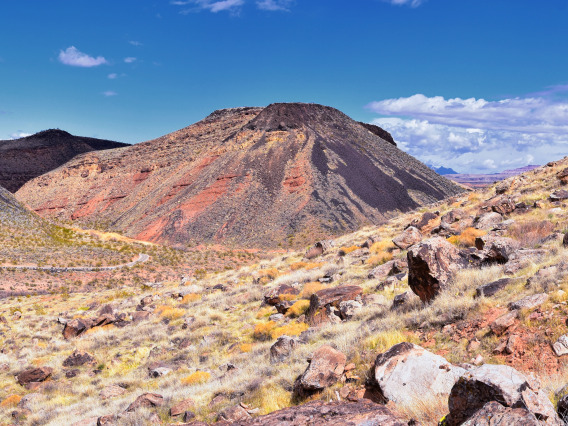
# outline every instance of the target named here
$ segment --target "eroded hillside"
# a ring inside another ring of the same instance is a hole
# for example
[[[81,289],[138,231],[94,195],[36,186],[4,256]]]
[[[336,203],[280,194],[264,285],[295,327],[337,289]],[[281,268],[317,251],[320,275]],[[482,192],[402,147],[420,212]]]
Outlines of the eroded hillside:
[[[264,108],[241,108],[217,111],[198,123],[163,137],[124,149],[90,153],[78,157],[64,166],[27,184],[16,194],[42,216],[100,225],[137,239],[168,244],[217,243],[251,247],[299,246],[315,239],[338,235],[367,225],[381,223],[394,215],[461,192],[460,188],[397,148],[388,133],[377,128],[361,125],[335,109],[313,104],[274,104]]]

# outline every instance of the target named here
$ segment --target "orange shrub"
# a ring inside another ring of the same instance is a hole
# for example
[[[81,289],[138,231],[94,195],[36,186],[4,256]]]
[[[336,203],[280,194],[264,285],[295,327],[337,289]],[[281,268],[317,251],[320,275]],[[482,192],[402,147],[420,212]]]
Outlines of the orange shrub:
[[[256,315],[257,320],[258,319],[261,319],[269,316],[273,313],[275,313],[275,308],[271,306],[267,306],[269,307],[260,308]]]
[[[252,346],[254,346],[250,343],[244,343],[246,344],[241,344],[239,348],[242,353],[248,353],[252,351]]]
[[[154,311],[154,313],[159,315],[162,318],[166,318],[170,320],[174,320],[183,317],[185,313],[185,310],[179,308],[175,308],[171,306],[163,305],[159,305]]]
[[[353,246],[347,247],[341,247],[339,250],[340,253],[348,254],[360,248],[358,247],[360,246],[354,245]]]
[[[0,403],[0,407],[15,407],[19,403],[22,398],[21,396],[14,394],[10,395]]]
[[[370,248],[370,252],[376,254],[393,251],[391,250],[395,248],[395,247],[391,240],[382,240],[380,241],[374,242]]]
[[[301,322],[303,323],[292,323],[279,327],[274,328],[269,335],[273,338],[271,339],[276,339],[282,335],[293,336],[297,336],[309,328],[308,324]]]
[[[296,262],[290,265],[291,270],[295,271],[301,269],[309,270],[317,268],[322,266],[324,264],[320,262],[318,263],[308,263],[300,261],[301,262]]]
[[[475,228],[469,227],[464,230],[460,235],[453,236],[447,239],[449,242],[457,246],[462,247],[473,247],[475,244],[475,239],[486,234],[486,232]]]
[[[318,282],[310,282],[306,284],[305,284],[299,296],[299,297],[303,299],[307,299],[311,297],[311,295],[325,288],[325,287],[322,283]]]
[[[266,323],[261,323],[256,325],[253,334],[253,338],[262,341],[270,340],[270,334],[275,327],[276,327],[276,323],[274,321],[270,321]]]
[[[190,294],[187,294],[183,297],[182,302],[183,304],[197,301],[201,299],[201,295],[193,293],[188,293]]]
[[[211,376],[210,373],[201,371],[196,371],[190,375],[185,377],[181,379],[181,384],[184,385],[192,385],[205,383],[209,380]]]
[[[366,261],[366,263],[373,266],[377,266],[382,264],[393,259],[393,254],[389,252],[378,252],[378,253],[369,257]]]
[[[305,314],[308,309],[310,304],[310,300],[299,300],[293,304],[288,310],[286,314],[286,315],[291,317],[296,318],[302,315],[303,314]]]

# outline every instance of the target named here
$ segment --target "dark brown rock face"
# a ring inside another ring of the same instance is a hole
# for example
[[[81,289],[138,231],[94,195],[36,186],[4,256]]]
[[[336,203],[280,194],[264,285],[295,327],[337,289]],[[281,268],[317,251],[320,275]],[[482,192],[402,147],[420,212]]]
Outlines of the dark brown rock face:
[[[437,294],[443,290],[455,271],[460,268],[467,266],[467,263],[457,248],[443,238],[439,237],[434,237],[414,246],[409,249],[407,257],[409,270],[408,279],[408,283],[413,292],[419,296],[422,301],[431,301]]]
[[[334,319],[329,316],[334,316],[341,317],[340,307],[340,303],[347,301],[354,300],[363,293],[362,287],[354,286],[344,286],[321,290],[312,295],[310,299],[310,304],[306,316],[306,322],[311,325],[314,326],[324,324]]]
[[[460,188],[336,109],[314,104],[272,104],[265,108],[241,108],[217,111],[194,125],[154,140],[124,148],[81,154],[62,167],[34,179],[18,191],[18,197],[42,216],[88,222],[104,222],[132,237],[160,243],[217,242],[253,247],[273,247],[295,235],[294,243],[300,245],[352,231],[366,225],[382,223],[399,211],[403,212],[463,192]]]
[[[302,405],[288,408],[246,421],[233,423],[242,426],[289,426],[312,425],[341,426],[347,425],[354,426],[407,426],[408,423],[399,419],[384,406],[367,400],[361,400],[357,402],[338,402],[326,403],[322,401],[315,401]]]
[[[53,369],[49,367],[43,367],[39,368],[29,369],[22,372],[17,375],[17,380],[20,385],[26,386],[32,383],[39,383],[44,381],[48,379],[53,373]]]
[[[12,192],[15,192],[31,179],[53,170],[79,154],[100,150],[112,149],[129,146],[128,144],[92,138],[74,136],[64,131],[56,129],[51,129],[34,134],[34,135],[14,140],[0,140],[0,185]]]
[[[74,367],[81,366],[87,364],[91,364],[95,363],[95,359],[89,353],[85,352],[78,351],[76,350],[75,352],[63,361],[63,367]]]
[[[281,285],[269,291],[264,297],[264,300],[266,304],[273,306],[278,305],[281,301],[280,295],[295,295],[299,294],[299,290],[289,285]]]
[[[412,226],[403,231],[403,232],[392,240],[395,245],[399,248],[403,250],[407,249],[411,246],[421,241],[423,237],[419,230]]]
[[[65,339],[69,339],[80,335],[93,326],[93,321],[86,319],[75,319],[68,322],[65,326],[63,330],[63,335]]]
[[[476,253],[474,257],[478,258],[482,265],[494,263],[507,263],[514,252],[520,248],[520,244],[516,241],[510,238],[497,236],[489,234],[484,236],[476,238],[475,243],[476,248],[482,252]]]

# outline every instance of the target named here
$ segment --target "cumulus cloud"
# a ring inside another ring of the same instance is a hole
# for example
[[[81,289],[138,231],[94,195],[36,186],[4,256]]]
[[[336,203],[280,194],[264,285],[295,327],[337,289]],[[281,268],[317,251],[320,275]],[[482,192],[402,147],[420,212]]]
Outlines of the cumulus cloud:
[[[289,7],[291,6],[293,0],[260,0],[256,2],[257,7],[262,10],[273,11],[290,11]]]
[[[244,0],[183,0],[179,1],[173,1],[169,2],[173,5],[182,6],[194,5],[194,9],[185,9],[180,13],[190,13],[194,11],[204,10],[208,10],[214,13],[225,11],[229,11],[234,12],[240,8],[244,4]]]
[[[126,57],[124,60],[125,63],[132,63],[136,61],[138,59],[134,57]]]
[[[107,91],[106,91],[101,94],[106,97],[110,97],[117,96],[117,93],[114,91],[109,91],[111,90]]]
[[[129,44],[130,44],[134,46],[139,47],[143,45],[144,44],[138,41],[131,40],[130,42],[129,40]]]
[[[79,51],[76,47],[70,46],[65,51],[61,50],[59,54],[58,58],[60,62],[66,65],[78,67],[86,67],[84,68],[95,67],[104,64],[108,63],[106,59],[102,56],[94,57]]]
[[[116,73],[111,73],[107,75],[108,79],[114,79],[118,78],[118,74]]]
[[[27,137],[33,135],[30,133],[24,132],[20,130],[18,130],[18,131],[11,134],[10,135],[10,139],[13,140],[22,138]]]
[[[542,164],[565,155],[568,148],[568,100],[559,95],[567,91],[568,87],[556,86],[536,96],[489,101],[482,99],[446,99],[440,96],[430,97],[419,94],[408,97],[372,102],[367,108],[385,117],[376,118],[373,122],[391,132],[401,148],[425,162],[453,168],[461,172],[484,172],[524,166],[530,163]]]

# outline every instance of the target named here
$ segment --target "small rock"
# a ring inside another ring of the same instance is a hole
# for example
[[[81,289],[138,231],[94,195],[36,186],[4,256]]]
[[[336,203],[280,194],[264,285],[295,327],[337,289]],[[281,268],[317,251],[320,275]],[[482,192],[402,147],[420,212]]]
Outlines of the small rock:
[[[167,375],[168,374],[172,372],[172,368],[162,367],[156,367],[158,368],[151,369],[149,372],[150,377],[156,378]]]
[[[550,201],[554,202],[558,201],[562,201],[568,199],[568,191],[563,189],[561,189],[554,191],[549,197]]]
[[[72,355],[71,355],[63,361],[63,367],[76,367],[88,364],[92,365],[96,362],[94,357],[86,352],[82,352],[77,350],[75,350]]]
[[[399,235],[392,240],[393,243],[402,250],[406,250],[411,246],[421,241],[423,237],[419,230],[415,227],[411,226],[406,229]]]
[[[269,320],[272,321],[280,321],[284,319],[285,318],[284,314],[278,313],[270,315]]]
[[[219,414],[219,419],[228,422],[233,423],[246,420],[252,418],[245,409],[239,405],[235,405],[224,410]]]
[[[26,370],[22,372],[17,375],[17,380],[19,384],[23,386],[27,386],[33,383],[39,383],[44,381],[48,379],[53,374],[53,369],[49,367],[42,367],[38,368],[34,368]]]
[[[318,391],[330,386],[337,382],[343,373],[346,362],[346,356],[342,353],[327,345],[323,345],[313,355],[308,367],[299,379],[299,385],[302,391]]]
[[[130,404],[126,410],[126,412],[132,412],[136,410],[141,407],[157,407],[163,405],[164,401],[163,396],[158,394],[150,393],[144,393],[137,398],[134,402]]]
[[[116,397],[123,395],[126,391],[123,387],[116,385],[109,385],[102,389],[99,395],[103,400]]]
[[[512,302],[509,306],[510,310],[525,309],[532,309],[536,307],[541,305],[547,301],[548,297],[547,293],[539,293],[541,294],[536,294],[525,297],[516,302]]]
[[[476,290],[476,297],[480,297],[482,296],[486,297],[490,297],[502,290],[508,285],[514,281],[509,278],[503,278],[498,280],[497,280],[479,287]]]
[[[490,213],[485,213],[481,215],[475,220],[474,225],[476,229],[484,230],[488,230],[493,228],[502,221],[503,218],[501,214],[494,212],[488,212]]]
[[[491,323],[490,327],[493,333],[497,335],[501,335],[514,324],[518,316],[518,311],[514,310],[501,316]]]
[[[194,402],[190,397],[179,402],[170,408],[170,416],[174,417],[183,414],[189,410],[189,409],[193,408],[195,403]]]
[[[557,341],[553,344],[553,349],[555,353],[558,357],[568,354],[568,334],[567,334],[560,336]]]
[[[277,361],[281,361],[288,357],[298,345],[299,343],[297,339],[285,335],[279,337],[275,343],[271,346],[270,351],[270,358],[272,362]]]

